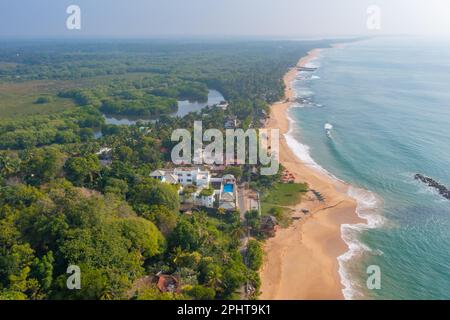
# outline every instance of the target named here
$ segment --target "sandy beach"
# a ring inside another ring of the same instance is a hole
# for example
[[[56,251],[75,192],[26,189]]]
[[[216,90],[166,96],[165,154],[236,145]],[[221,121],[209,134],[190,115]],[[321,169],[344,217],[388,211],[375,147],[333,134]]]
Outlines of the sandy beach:
[[[293,215],[297,218],[290,227],[278,230],[275,237],[267,240],[265,244],[265,259],[261,274],[262,285],[260,299],[343,299],[341,279],[338,272],[339,266],[337,258],[349,249],[341,237],[341,225],[364,222],[356,215],[356,201],[346,195],[348,186],[305,164],[292,152],[287,143],[284,135],[289,131],[290,124],[287,116],[287,112],[294,97],[294,91],[292,86],[298,72],[297,68],[293,68],[284,76],[285,87],[285,101],[275,103],[271,108],[271,115],[265,128],[280,130],[280,163],[294,175],[297,182],[307,182],[310,188],[319,191],[325,198],[325,202],[319,202],[312,193],[308,192],[300,204],[293,208]],[[299,61],[297,67],[304,66],[319,53],[321,49],[315,49]],[[300,212],[303,208],[311,211],[307,216]]]

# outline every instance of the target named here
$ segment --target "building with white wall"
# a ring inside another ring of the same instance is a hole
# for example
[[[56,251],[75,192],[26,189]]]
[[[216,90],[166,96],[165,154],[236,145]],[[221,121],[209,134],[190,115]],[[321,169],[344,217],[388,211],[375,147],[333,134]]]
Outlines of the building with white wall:
[[[180,168],[157,170],[153,171],[149,176],[164,183],[177,184],[181,185],[180,196],[182,202],[209,208],[213,208],[217,201],[218,207],[227,211],[236,209],[237,205],[236,201],[237,197],[236,181],[233,175],[226,175],[222,177],[211,177],[210,171],[202,169],[198,167],[178,167]],[[195,193],[184,194],[182,190],[189,186],[195,186]]]

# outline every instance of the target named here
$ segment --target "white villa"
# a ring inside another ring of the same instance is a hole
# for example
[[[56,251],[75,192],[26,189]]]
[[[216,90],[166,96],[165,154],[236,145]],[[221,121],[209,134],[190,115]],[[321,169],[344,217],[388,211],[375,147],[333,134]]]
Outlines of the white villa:
[[[212,177],[210,171],[201,169],[198,167],[178,167],[180,168],[156,170],[151,173],[150,177],[161,181],[165,183],[181,185],[179,191],[183,203],[188,203],[199,206],[210,208],[218,207],[226,211],[231,211],[237,209],[237,199],[236,180],[233,175],[226,175],[222,177]]]
[[[170,172],[163,170],[156,170],[150,174],[150,177],[161,181],[162,182],[168,183],[171,184],[175,184],[179,183],[178,180],[178,176]]]

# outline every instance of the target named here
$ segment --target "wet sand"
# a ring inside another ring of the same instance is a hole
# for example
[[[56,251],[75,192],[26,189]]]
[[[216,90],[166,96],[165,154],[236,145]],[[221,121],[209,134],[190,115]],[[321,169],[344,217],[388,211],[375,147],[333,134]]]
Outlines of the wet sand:
[[[313,299],[343,299],[342,286],[339,274],[338,257],[347,251],[348,247],[341,237],[341,225],[365,222],[356,215],[356,201],[346,195],[348,186],[305,164],[294,154],[286,142],[285,135],[289,130],[290,125],[287,115],[288,109],[295,96],[292,86],[298,72],[297,68],[293,68],[285,75],[284,80],[286,86],[285,93],[286,100],[272,105],[270,118],[266,125],[267,129],[280,129],[280,138],[279,155],[281,164],[294,175],[296,182],[307,182],[310,188],[319,191],[325,198],[325,202],[320,202],[311,192],[307,193],[300,204],[293,208],[293,215],[300,220],[294,220],[292,225],[285,229],[278,229],[276,236],[266,241],[265,246],[265,258],[263,267],[260,273],[262,282],[260,299],[288,299],[292,300]],[[321,49],[314,49],[299,61],[297,67],[304,66],[319,53]],[[311,210],[307,216],[301,213],[301,209]]]

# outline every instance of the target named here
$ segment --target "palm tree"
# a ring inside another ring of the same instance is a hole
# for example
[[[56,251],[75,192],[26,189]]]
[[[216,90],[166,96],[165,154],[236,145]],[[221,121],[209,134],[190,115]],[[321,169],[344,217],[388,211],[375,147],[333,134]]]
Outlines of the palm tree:
[[[171,254],[172,258],[172,262],[176,265],[178,260],[182,256],[183,252],[180,246],[179,246],[175,248],[173,253]]]
[[[234,226],[230,233],[231,238],[234,239],[240,239],[244,236],[245,236],[247,231],[246,227],[241,224]]]
[[[0,175],[6,177],[14,174],[18,172],[20,167],[20,160],[18,159],[12,158],[8,156],[3,156],[1,157],[0,158]]]

